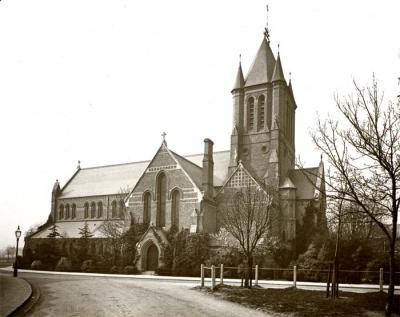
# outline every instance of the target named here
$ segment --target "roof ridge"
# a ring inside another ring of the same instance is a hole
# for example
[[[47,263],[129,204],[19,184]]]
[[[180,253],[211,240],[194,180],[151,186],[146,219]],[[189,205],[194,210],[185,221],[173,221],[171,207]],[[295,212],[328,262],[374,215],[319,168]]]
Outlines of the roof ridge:
[[[143,163],[150,162],[150,160],[141,160],[143,161],[138,161],[122,163],[112,164],[96,166],[94,166],[82,168],[79,170],[85,170],[101,168],[117,166],[128,165],[132,164]]]
[[[196,154],[192,154],[184,155],[183,157],[185,158],[195,156],[202,155],[205,153],[200,153]],[[230,150],[223,150],[219,151],[214,151],[213,154],[219,153],[230,152]]]

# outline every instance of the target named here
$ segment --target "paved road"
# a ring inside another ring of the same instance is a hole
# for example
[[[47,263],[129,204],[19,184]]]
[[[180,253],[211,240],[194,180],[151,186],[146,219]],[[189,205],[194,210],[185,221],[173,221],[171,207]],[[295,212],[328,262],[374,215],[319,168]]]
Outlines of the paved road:
[[[255,316],[269,316],[256,310],[252,310],[230,302],[219,300],[210,295],[191,289],[196,283],[147,280],[137,280],[124,278],[56,275],[22,273],[20,275],[39,288],[41,292],[41,298],[37,304],[27,316],[91,316],[95,317],[110,316],[138,316],[142,317],[169,316],[209,317],[213,316]]]

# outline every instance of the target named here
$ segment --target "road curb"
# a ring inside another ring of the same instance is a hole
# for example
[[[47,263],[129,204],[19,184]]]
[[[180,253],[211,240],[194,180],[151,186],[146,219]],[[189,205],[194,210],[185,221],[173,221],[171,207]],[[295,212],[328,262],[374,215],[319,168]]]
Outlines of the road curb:
[[[68,272],[46,271],[21,269],[18,271],[22,273],[45,274],[56,275],[79,276],[98,277],[121,278],[125,278],[141,280],[179,281],[182,282],[198,282],[200,285],[200,277],[181,277],[169,276],[147,275],[139,275],[131,274],[133,275],[119,274],[93,273],[79,272]],[[379,285],[373,284],[339,284],[340,289],[364,289],[379,290]],[[293,281],[273,280],[259,280],[258,282],[260,286],[285,286],[290,287],[293,285]],[[326,287],[326,282],[303,282],[297,281],[297,287]],[[224,278],[225,283],[240,284],[240,279],[234,279]],[[211,278],[205,278],[205,283],[211,283]],[[387,290],[389,286],[384,285],[383,289]],[[0,270],[7,271],[10,269],[8,268],[4,268]],[[399,290],[400,288],[395,286],[395,290]]]
[[[25,279],[23,278],[19,278],[22,280],[23,280],[29,285],[30,289],[30,293],[28,297],[24,300],[7,315],[7,316],[12,317],[16,316],[20,316],[18,312],[32,297],[33,290],[32,289],[32,284]]]
[[[10,317],[18,317],[25,316],[28,312],[32,310],[39,300],[41,295],[40,288],[36,287],[33,283],[24,278],[25,281],[30,285],[31,289],[31,294],[29,298],[28,298],[18,307],[8,316]]]

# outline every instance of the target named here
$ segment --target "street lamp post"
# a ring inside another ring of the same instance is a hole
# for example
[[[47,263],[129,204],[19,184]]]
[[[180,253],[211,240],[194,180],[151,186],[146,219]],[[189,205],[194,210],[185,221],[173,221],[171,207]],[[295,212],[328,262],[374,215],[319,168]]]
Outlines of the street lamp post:
[[[18,250],[19,238],[21,237],[21,233],[20,226],[18,226],[17,230],[15,231],[16,241],[17,239],[16,248],[16,252],[14,266],[14,277],[17,277],[18,271]]]

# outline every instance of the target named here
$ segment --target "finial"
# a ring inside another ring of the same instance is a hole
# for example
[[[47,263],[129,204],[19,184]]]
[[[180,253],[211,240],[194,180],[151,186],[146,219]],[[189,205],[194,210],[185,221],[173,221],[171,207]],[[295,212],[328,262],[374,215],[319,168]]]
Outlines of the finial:
[[[239,54],[239,62],[241,65],[241,54]]]
[[[398,84],[400,87],[400,77],[398,77]],[[400,99],[400,93],[397,97]]]
[[[323,153],[321,153],[320,156],[320,160],[323,161]]]
[[[167,132],[164,132],[161,134],[162,138],[162,143],[166,144],[166,138],[165,138],[167,134],[165,133]]]
[[[58,183],[58,179],[56,179],[56,183]]]
[[[266,8],[266,26],[264,30],[264,34],[265,38],[269,44],[270,41],[270,30],[268,26],[268,20],[269,8],[267,3]]]
[[[77,168],[78,170],[82,167],[80,167],[81,162],[82,161],[78,160]]]
[[[240,159],[239,158],[238,163],[239,167],[242,167],[242,160]]]
[[[278,55],[280,52],[280,46],[279,42],[277,46],[278,48]]]
[[[289,81],[291,81],[291,72],[289,72]]]

